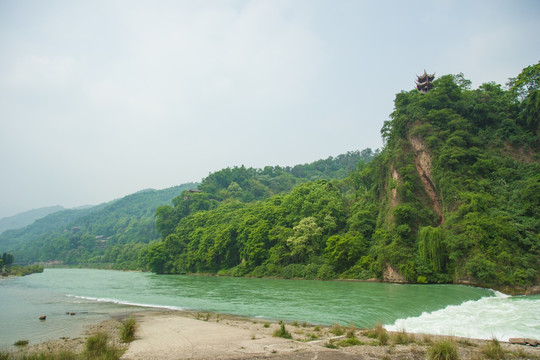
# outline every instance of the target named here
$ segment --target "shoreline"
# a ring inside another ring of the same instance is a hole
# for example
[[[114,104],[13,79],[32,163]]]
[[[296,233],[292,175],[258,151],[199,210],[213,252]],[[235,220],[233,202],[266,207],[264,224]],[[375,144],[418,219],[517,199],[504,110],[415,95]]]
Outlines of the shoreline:
[[[310,359],[314,358],[323,359],[425,359],[428,350],[435,342],[448,340],[456,345],[460,359],[480,359],[482,352],[492,341],[449,336],[384,331],[387,335],[386,343],[382,345],[381,340],[369,336],[369,330],[347,327],[325,326],[294,322],[284,324],[285,328],[291,335],[292,339],[272,336],[281,327],[280,323],[275,321],[216,313],[185,310],[145,309],[111,315],[109,319],[92,325],[85,326],[84,334],[73,338],[62,338],[30,346],[23,351],[53,353],[67,350],[82,353],[84,349],[85,338],[97,332],[105,332],[109,334],[113,344],[126,350],[120,359],[127,360],[159,359],[164,360],[189,359]],[[512,358],[540,359],[540,347],[534,347],[500,342],[501,347]],[[130,316],[134,317],[137,323],[137,329],[134,341],[128,344],[121,343],[118,336],[118,329],[122,320]],[[348,336],[352,332],[356,341],[356,345],[348,346]]]

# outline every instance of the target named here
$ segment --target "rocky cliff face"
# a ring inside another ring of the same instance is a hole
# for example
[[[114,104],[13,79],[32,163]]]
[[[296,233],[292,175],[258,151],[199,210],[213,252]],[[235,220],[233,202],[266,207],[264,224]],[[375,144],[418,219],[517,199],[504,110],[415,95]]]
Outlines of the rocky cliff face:
[[[408,135],[408,140],[413,150],[415,167],[422,182],[425,191],[428,195],[431,201],[433,210],[440,216],[439,224],[444,225],[444,215],[442,209],[441,202],[439,199],[438,192],[434,184],[432,173],[431,156],[424,142],[420,137]]]

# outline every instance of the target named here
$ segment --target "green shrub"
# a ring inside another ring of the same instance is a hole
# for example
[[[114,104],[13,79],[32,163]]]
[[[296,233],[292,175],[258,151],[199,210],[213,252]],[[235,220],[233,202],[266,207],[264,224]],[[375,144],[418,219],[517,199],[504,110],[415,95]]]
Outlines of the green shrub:
[[[122,324],[120,328],[120,337],[121,341],[126,343],[129,342],[133,341],[135,339],[135,335],[137,324],[135,318],[134,318],[130,316],[129,318],[122,322]]]
[[[330,332],[337,336],[340,336],[344,334],[344,330],[343,329],[338,323],[334,324],[330,330]]]
[[[29,344],[29,340],[19,340],[14,343],[15,346],[19,346],[21,347],[25,346]]]
[[[429,348],[428,351],[428,360],[458,360],[457,347],[454,342],[448,340],[444,340],[433,343]]]
[[[285,325],[281,320],[280,325],[280,329],[276,330],[273,334],[274,337],[280,337],[288,339],[292,339],[292,335],[286,330]]]
[[[352,338],[347,338],[343,340],[338,342],[338,345],[344,347],[359,345],[361,345],[365,344],[356,337],[350,337]]]
[[[335,342],[334,339],[330,339],[324,346],[331,349],[337,349],[338,347]]]
[[[332,266],[326,264],[322,266],[321,267],[317,274],[317,278],[321,279],[322,280],[331,280],[336,278],[337,276]]]

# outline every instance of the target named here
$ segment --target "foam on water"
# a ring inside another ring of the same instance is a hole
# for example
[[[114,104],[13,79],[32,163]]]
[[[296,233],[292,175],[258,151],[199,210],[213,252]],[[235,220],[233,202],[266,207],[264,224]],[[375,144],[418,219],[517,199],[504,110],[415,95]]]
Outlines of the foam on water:
[[[459,305],[454,305],[432,312],[425,312],[417,317],[398,319],[394,324],[385,326],[386,330],[395,331],[405,330],[409,332],[458,336],[482,339],[489,339],[496,338],[502,341],[506,341],[510,338],[516,337],[535,338],[540,338],[540,296],[521,296],[513,297],[494,291],[494,297],[485,297],[475,301],[467,301]]]

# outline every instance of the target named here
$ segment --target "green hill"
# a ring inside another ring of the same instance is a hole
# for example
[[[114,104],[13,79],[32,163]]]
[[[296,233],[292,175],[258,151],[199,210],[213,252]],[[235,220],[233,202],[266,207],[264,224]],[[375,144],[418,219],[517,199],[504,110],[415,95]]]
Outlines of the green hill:
[[[12,230],[7,231],[0,235],[0,248],[5,249],[14,255],[18,262],[27,263],[35,262],[58,261],[71,265],[88,264],[114,263],[123,260],[117,258],[128,253],[136,258],[136,254],[132,254],[137,245],[147,243],[158,238],[153,216],[156,208],[161,205],[168,203],[184,190],[197,187],[191,183],[162,190],[144,190],[114,201],[89,208],[74,210],[65,210],[47,216],[22,229]]]
[[[273,182],[278,178],[277,190],[292,172],[278,173],[245,169],[228,170],[211,175],[198,188],[203,191],[175,199],[172,206],[157,208],[157,224],[164,240],[153,244],[144,250],[148,266],[156,273],[208,272],[242,276],[270,276],[308,278],[376,278],[387,281],[429,283],[465,283],[498,288],[511,292],[523,292],[539,282],[540,244],[540,167],[539,163],[540,63],[527,68],[505,88],[495,83],[487,83],[474,90],[462,75],[445,75],[434,81],[432,90],[424,94],[415,90],[398,93],[395,102],[395,110],[382,129],[385,148],[372,162],[361,162],[356,171],[341,180],[321,179],[305,183],[289,182],[290,192],[270,191]],[[241,175],[251,171],[250,177]]]
[[[276,194],[290,191],[295,185],[316,179],[345,177],[354,170],[359,162],[371,160],[377,153],[367,149],[361,152],[355,151],[307,164],[290,167],[268,167],[261,169],[241,167],[227,168],[211,174],[199,185],[202,190],[194,190],[198,184],[188,184],[164,190],[144,190],[115,201],[87,209],[67,210],[50,215],[25,228],[6,232],[0,236],[0,248],[5,249],[14,254],[18,262],[28,263],[37,262],[60,262],[65,265],[76,266],[110,266],[123,269],[146,269],[146,244],[160,239],[157,228],[164,232],[173,232],[177,222],[183,217],[193,212],[215,208],[218,204],[233,201],[253,202],[262,200]],[[158,220],[156,229],[155,212]]]

